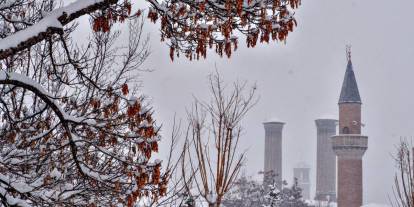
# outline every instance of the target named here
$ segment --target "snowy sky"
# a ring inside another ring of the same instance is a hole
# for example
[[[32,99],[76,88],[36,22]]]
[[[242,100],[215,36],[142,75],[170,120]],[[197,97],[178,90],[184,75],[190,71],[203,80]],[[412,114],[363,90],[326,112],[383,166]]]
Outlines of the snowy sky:
[[[207,60],[189,62],[184,58],[171,62],[169,58],[167,46],[159,41],[158,25],[147,22],[146,27],[151,36],[151,46],[152,54],[145,66],[156,71],[144,75],[143,92],[151,97],[157,121],[163,124],[162,134],[168,136],[175,112],[178,117],[185,118],[185,109],[190,106],[193,94],[207,101],[207,75],[213,71],[216,64],[226,81],[247,80],[251,83],[257,83],[260,101],[243,122],[245,133],[241,142],[241,149],[248,149],[247,174],[254,175],[263,168],[264,132],[262,123],[265,119],[276,117],[287,122],[284,130],[283,157],[283,177],[290,181],[293,175],[292,168],[298,163],[304,161],[312,166],[312,192],[315,188],[316,142],[316,129],[314,121],[318,117],[337,116],[337,103],[346,66],[345,45],[352,44],[352,59],[363,104],[363,121],[366,125],[362,133],[369,136],[369,147],[364,159],[364,203],[388,203],[387,195],[391,195],[392,182],[395,171],[391,154],[395,152],[395,146],[402,136],[410,138],[414,135],[413,120],[414,116],[412,90],[414,86],[414,58],[414,27],[412,27],[414,1],[410,0],[303,0],[302,5],[296,13],[296,17],[299,24],[295,31],[289,36],[287,44],[278,44],[260,45],[253,49],[246,49],[243,37],[239,49],[230,60],[226,58],[222,59],[210,52]],[[166,149],[165,142],[161,149]]]

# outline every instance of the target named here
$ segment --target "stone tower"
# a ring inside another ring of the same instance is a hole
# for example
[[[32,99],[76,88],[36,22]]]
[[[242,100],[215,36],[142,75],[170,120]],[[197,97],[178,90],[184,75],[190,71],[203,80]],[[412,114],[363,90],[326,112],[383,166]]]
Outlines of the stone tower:
[[[316,193],[315,200],[322,201],[336,201],[336,156],[333,150],[332,146],[331,137],[335,135],[336,133],[337,120],[333,119],[317,119],[315,121],[317,129],[317,150],[316,189]]]
[[[294,178],[297,179],[298,185],[302,190],[302,195],[303,199],[308,200],[310,200],[310,169],[309,165],[308,165],[304,163],[300,163],[293,169],[294,173]]]
[[[337,156],[337,175],[338,197],[337,199],[338,207],[360,207],[363,203],[363,185],[362,158],[368,146],[368,136],[361,136],[361,107],[362,103],[360,97],[353,69],[349,47],[347,50],[348,58],[348,62],[340,96],[338,104],[339,106],[339,135],[333,136],[332,139],[333,150]]]
[[[282,133],[283,127],[285,123],[278,121],[268,121],[263,123],[265,131],[265,135],[264,170],[264,184],[267,185],[271,184],[275,182],[280,185],[282,182]]]

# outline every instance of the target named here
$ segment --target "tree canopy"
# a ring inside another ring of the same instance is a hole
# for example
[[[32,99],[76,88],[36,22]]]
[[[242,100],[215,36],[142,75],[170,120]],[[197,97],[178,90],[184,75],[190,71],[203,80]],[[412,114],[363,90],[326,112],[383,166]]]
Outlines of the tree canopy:
[[[169,45],[171,59],[182,53],[191,60],[207,56],[208,48],[214,48],[216,53],[230,57],[232,52],[237,49],[238,36],[245,35],[247,47],[254,47],[258,42],[285,41],[288,34],[296,24],[292,10],[298,7],[300,0],[148,0],[148,8],[140,8],[133,11],[135,1],[125,0],[76,0],[71,3],[53,0],[0,0],[0,116],[0,202],[5,206],[86,206],[119,205],[131,206],[145,196],[155,198],[165,195],[168,173],[161,173],[161,162],[151,160],[151,153],[157,151],[160,138],[151,109],[136,89],[136,77],[142,64],[149,55],[148,40],[143,35],[142,17],[144,13],[153,22],[160,22],[161,39]],[[81,44],[75,33],[79,29],[76,19],[88,15],[92,31],[86,44]],[[128,41],[123,47],[116,44],[121,32],[112,26],[129,21]]]

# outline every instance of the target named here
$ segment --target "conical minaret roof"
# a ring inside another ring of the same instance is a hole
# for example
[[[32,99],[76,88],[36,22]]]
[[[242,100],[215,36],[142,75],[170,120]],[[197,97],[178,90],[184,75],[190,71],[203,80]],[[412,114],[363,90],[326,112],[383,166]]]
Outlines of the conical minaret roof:
[[[361,100],[356,80],[355,75],[354,73],[351,59],[349,58],[342,87],[340,96],[338,104],[345,103],[362,103]]]

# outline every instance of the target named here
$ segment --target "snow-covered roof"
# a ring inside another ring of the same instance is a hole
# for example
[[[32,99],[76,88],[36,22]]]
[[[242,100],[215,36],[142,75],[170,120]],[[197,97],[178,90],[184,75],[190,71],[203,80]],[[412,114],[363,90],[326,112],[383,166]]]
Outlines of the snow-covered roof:
[[[338,115],[333,114],[329,114],[327,113],[325,114],[324,114],[318,117],[316,120],[336,120],[338,119]]]
[[[272,118],[267,119],[262,123],[278,123],[285,124],[285,122],[280,119],[274,117]]]

